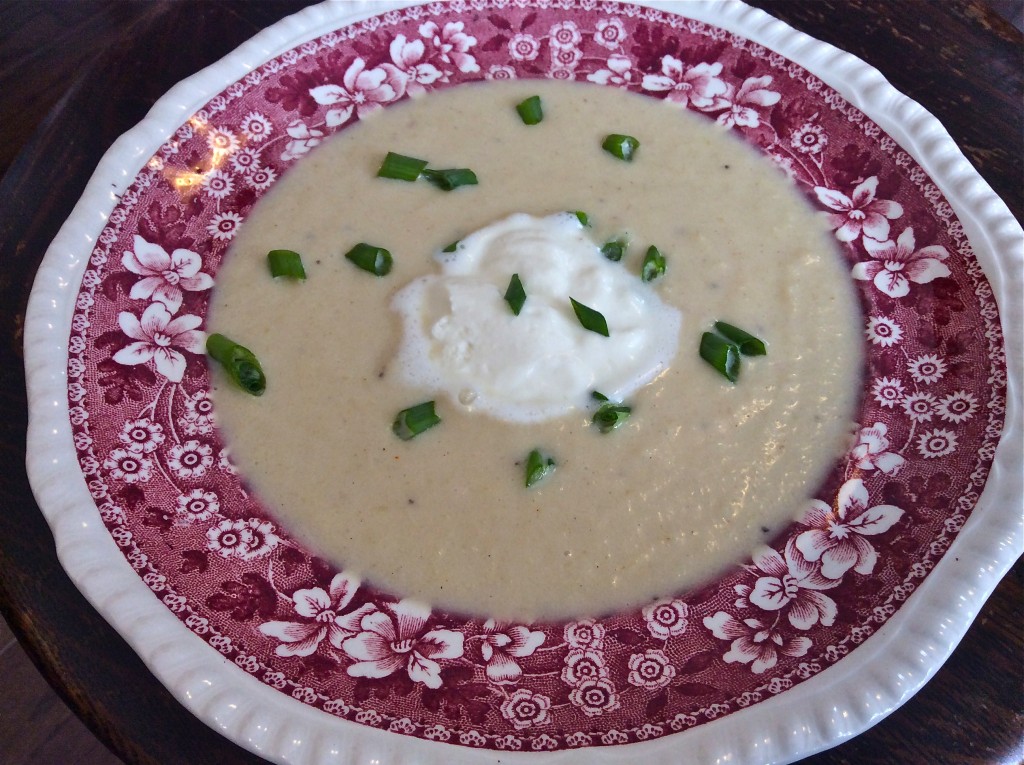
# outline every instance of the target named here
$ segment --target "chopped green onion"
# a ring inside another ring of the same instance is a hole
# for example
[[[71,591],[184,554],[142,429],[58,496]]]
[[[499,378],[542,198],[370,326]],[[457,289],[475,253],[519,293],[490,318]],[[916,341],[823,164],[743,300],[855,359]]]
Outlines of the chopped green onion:
[[[545,457],[539,450],[535,449],[529,454],[526,465],[525,480],[525,486],[528,488],[535,484],[546,477],[555,470],[555,463],[553,459],[549,457]]]
[[[644,258],[641,271],[641,277],[644,282],[649,282],[663,275],[666,270],[666,263],[665,258],[660,252],[657,247],[652,245],[647,251]]]
[[[623,424],[631,414],[631,407],[610,402],[602,404],[592,418],[592,423],[598,426],[601,433],[607,433]]]
[[[704,332],[700,344],[700,356],[731,382],[736,382],[740,366],[740,354],[739,347],[733,343],[711,332]]]
[[[393,264],[393,258],[389,251],[383,248],[364,243],[359,243],[344,255],[345,257],[358,267],[377,276],[383,276],[390,272]]]
[[[632,136],[619,134],[611,134],[606,137],[602,144],[602,148],[617,158],[624,161],[632,161],[634,155],[639,146],[639,141]]]
[[[427,161],[394,153],[389,151],[376,175],[380,177],[412,182],[418,179],[428,165]]]
[[[543,111],[540,96],[534,95],[524,100],[516,106],[516,110],[524,124],[529,125],[535,125],[539,123],[543,120]]]
[[[259,396],[263,394],[266,388],[266,379],[260,364],[254,354],[249,350],[221,334],[214,333],[208,336],[206,344],[207,353],[224,367],[225,371],[235,384],[252,395]]]
[[[455,240],[444,248],[443,247],[442,252],[447,253],[452,253],[456,251],[459,244],[460,244],[460,240]]]
[[[572,211],[572,213],[578,220],[583,227],[590,227],[589,216],[586,212],[580,210]]]
[[[599,312],[577,301],[570,296],[570,300],[575,313],[581,325],[586,329],[609,338],[609,332],[607,322],[604,316]]]
[[[597,401],[604,402],[609,401],[608,397],[602,393],[595,390],[591,392],[591,398]]]
[[[475,185],[479,182],[473,170],[463,168],[437,170],[427,169],[422,171],[421,176],[442,190],[449,191],[465,185]]]
[[[763,341],[739,328],[720,321],[715,323],[715,329],[723,336],[737,345],[741,353],[749,356],[766,355],[766,347]]]
[[[306,280],[306,274],[299,253],[289,250],[273,250],[268,253],[268,262],[272,278],[284,277],[302,280]]]
[[[441,419],[436,414],[434,409],[435,401],[427,401],[399,412],[393,424],[392,429],[395,434],[403,440],[409,440],[440,423]]]
[[[515,315],[519,315],[526,300],[527,296],[518,273],[514,273],[511,278],[507,289],[503,297]]]
[[[608,240],[601,248],[601,254],[609,260],[616,262],[620,261],[628,248],[629,242],[629,238],[626,234],[617,238]]]

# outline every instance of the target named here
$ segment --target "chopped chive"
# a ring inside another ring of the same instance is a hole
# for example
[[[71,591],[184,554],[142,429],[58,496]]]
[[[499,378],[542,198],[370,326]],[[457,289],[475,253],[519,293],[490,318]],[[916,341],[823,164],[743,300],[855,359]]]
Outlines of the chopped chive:
[[[720,321],[715,323],[715,329],[723,336],[737,345],[741,353],[748,356],[766,355],[766,347],[763,341],[739,328]]]
[[[545,457],[539,450],[535,449],[528,455],[525,474],[525,486],[528,488],[545,478],[555,470],[555,461],[550,457]]]
[[[609,260],[616,262],[621,260],[629,244],[629,238],[626,234],[608,241],[601,247],[601,254]]]
[[[590,227],[589,215],[585,212],[580,210],[572,211],[572,213],[577,219],[580,223],[582,227]]]
[[[393,258],[389,251],[383,248],[364,243],[359,243],[344,255],[345,257],[358,267],[377,276],[383,276],[390,272],[393,264]]]
[[[206,349],[209,356],[221,364],[232,381],[245,391],[255,396],[259,396],[263,394],[266,388],[266,378],[258,360],[251,351],[221,334],[214,333],[207,336]]]
[[[586,329],[609,338],[609,332],[607,322],[604,316],[599,312],[577,301],[570,296],[570,300],[575,313],[581,325]]]
[[[460,243],[460,240],[455,240],[448,245],[442,249],[442,252],[447,253],[451,253],[455,252],[457,248]]]
[[[607,433],[623,424],[629,417],[631,413],[631,407],[610,402],[606,402],[601,405],[592,418],[592,423],[598,427],[601,433]]]
[[[611,134],[606,137],[601,145],[603,149],[619,159],[627,162],[632,161],[634,155],[639,146],[639,141],[634,137],[628,135],[616,134]]]
[[[403,410],[399,412],[393,424],[392,429],[395,434],[403,440],[409,440],[440,423],[442,419],[436,415],[434,408],[435,402],[431,400]]]
[[[306,280],[306,274],[299,253],[289,250],[273,250],[268,253],[268,265],[273,278],[284,277],[301,280]]]
[[[511,278],[507,289],[504,295],[505,300],[511,309],[514,315],[519,315],[526,300],[527,296],[518,273],[514,273]]]
[[[516,109],[523,123],[527,125],[535,125],[539,123],[543,120],[543,110],[540,97],[535,95],[526,99],[517,105]]]
[[[427,166],[428,161],[402,155],[389,151],[377,173],[378,177],[394,179],[411,182],[418,179]]]
[[[641,272],[641,277],[644,282],[649,282],[663,275],[666,270],[666,260],[657,247],[652,245],[648,248],[643,261]]]
[[[479,182],[473,170],[463,168],[437,170],[427,169],[422,171],[421,176],[442,190],[450,191],[464,185],[475,185]]]
[[[704,332],[701,338],[699,353],[702,358],[717,370],[731,382],[736,382],[740,366],[740,352],[737,345],[711,332]]]
[[[608,397],[602,393],[595,390],[591,392],[591,398],[597,401],[604,402],[609,401]]]

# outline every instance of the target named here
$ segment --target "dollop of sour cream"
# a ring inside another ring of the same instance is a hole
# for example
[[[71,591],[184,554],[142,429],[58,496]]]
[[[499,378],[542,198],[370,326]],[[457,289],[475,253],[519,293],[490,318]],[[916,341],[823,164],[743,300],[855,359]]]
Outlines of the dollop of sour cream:
[[[591,393],[596,390],[616,401],[624,400],[668,368],[677,351],[682,316],[679,310],[662,302],[654,286],[645,283],[623,263],[608,260],[574,213],[561,213],[543,218],[517,213],[482,228],[461,240],[453,253],[438,253],[440,272],[415,279],[396,294],[391,305],[402,317],[403,335],[393,368],[409,384],[443,394],[459,407],[513,422],[535,422],[559,417],[592,404]],[[574,312],[569,297],[603,314],[609,327],[609,337],[584,329]],[[519,275],[527,296],[518,317],[503,298],[513,273]]]

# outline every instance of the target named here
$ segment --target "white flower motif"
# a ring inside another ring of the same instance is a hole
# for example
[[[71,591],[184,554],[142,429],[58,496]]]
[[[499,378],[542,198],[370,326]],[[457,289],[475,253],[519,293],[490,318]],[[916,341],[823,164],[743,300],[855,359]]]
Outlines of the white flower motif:
[[[148,417],[140,419],[127,421],[119,435],[119,440],[124,443],[129,451],[148,454],[152,452],[165,441],[162,424],[152,422]]]
[[[219,514],[220,508],[219,498],[216,493],[201,488],[197,488],[179,496],[177,500],[175,509],[182,522],[186,524],[207,520]]]
[[[932,419],[935,409],[935,396],[928,393],[912,393],[905,397],[902,405],[904,410],[914,422],[926,422]]]
[[[324,135],[323,131],[308,126],[300,120],[295,120],[289,124],[286,130],[287,135],[295,140],[290,141],[281,155],[281,160],[290,161],[304,155],[320,143]],[[250,182],[256,188],[258,172],[248,176]],[[271,169],[267,168],[259,172],[271,173]]]
[[[182,305],[183,291],[204,291],[213,287],[213,278],[200,270],[202,264],[201,257],[195,252],[179,248],[169,254],[159,245],[149,243],[140,236],[135,234],[133,250],[123,252],[121,263],[129,271],[144,277],[133,285],[129,295],[133,299],[150,299],[164,304],[171,313],[176,313]]]
[[[269,554],[280,543],[280,538],[276,535],[274,525],[268,521],[263,521],[257,518],[250,518],[243,521],[244,525],[241,531],[246,543],[245,549],[241,551],[240,556],[245,560],[252,560]]]
[[[552,48],[561,49],[576,49],[582,40],[582,36],[576,24],[571,21],[562,21],[553,25],[549,31],[549,42]]]
[[[360,580],[355,576],[345,573],[338,573],[333,578],[327,591],[319,587],[297,590],[292,596],[295,612],[303,621],[271,621],[260,625],[259,630],[265,635],[282,641],[275,650],[276,655],[284,657],[293,656],[309,656],[315,652],[325,636],[335,648],[341,648],[343,641],[359,632],[361,619],[376,610],[374,605],[368,603],[346,614],[342,613],[352,600],[360,584]]]
[[[151,478],[152,472],[152,461],[135,450],[114,449],[102,465],[110,472],[111,478],[124,481],[130,484],[147,482]]]
[[[241,124],[241,130],[248,140],[254,143],[259,143],[266,139],[272,132],[272,126],[270,122],[263,114],[256,112],[250,112],[243,120]]]
[[[273,184],[277,177],[276,172],[271,168],[261,168],[246,176],[245,177],[246,183],[256,190],[264,190],[268,188]],[[289,154],[288,158],[282,155],[283,159],[293,159],[306,152],[301,150],[298,154]],[[293,144],[289,144],[290,149]]]
[[[814,123],[808,122],[803,125],[792,134],[791,141],[791,146],[798,151],[805,154],[817,154],[824,150],[828,143],[828,138],[823,127]]]
[[[642,611],[648,630],[653,637],[664,640],[684,633],[687,627],[688,605],[681,600],[677,599],[666,599],[644,607]]]
[[[965,391],[957,391],[943,398],[935,407],[935,411],[944,421],[956,423],[960,423],[970,419],[978,408],[977,400],[973,395]]]
[[[606,19],[602,18],[597,21],[594,39],[596,43],[610,50],[615,50],[621,45],[626,36],[625,28],[622,21],[618,18],[614,18]]]
[[[474,57],[468,52],[477,42],[476,38],[464,33],[465,26],[463,22],[447,22],[442,30],[433,22],[427,22],[419,27],[419,34],[423,37],[430,40],[440,56],[441,61],[454,64],[462,73],[474,73],[479,71],[479,66]]]
[[[798,629],[808,630],[820,622],[823,626],[832,626],[838,613],[834,600],[818,591],[835,587],[838,582],[824,576],[815,565],[804,558],[791,540],[786,546],[785,557],[772,548],[764,547],[754,552],[753,561],[756,567],[767,575],[758,578],[748,597],[750,604],[767,611],[778,611],[789,606],[787,616],[791,624]]]
[[[176,445],[171,448],[167,460],[168,466],[180,479],[195,479],[203,477],[214,462],[212,446],[197,440],[189,440],[182,444]]]
[[[246,524],[242,521],[224,520],[207,531],[207,548],[225,558],[240,557],[247,551],[248,545],[247,536],[243,533],[246,529]]]
[[[867,488],[860,478],[848,480],[840,488],[834,508],[816,499],[812,501],[800,523],[811,528],[791,541],[808,562],[821,562],[821,575],[832,580],[840,580],[851,568],[858,573],[867,575],[873,572],[878,556],[870,542],[864,538],[888,531],[903,515],[903,509],[890,505],[878,505],[870,508]]]
[[[609,679],[596,679],[594,680],[584,680],[570,692],[570,702],[581,709],[586,716],[598,716],[614,710],[619,707],[618,695],[614,686]]]
[[[826,207],[836,212],[828,214],[837,239],[844,242],[854,241],[863,234],[867,237],[880,241],[888,238],[890,227],[889,221],[900,217],[903,213],[903,206],[893,201],[875,199],[878,183],[877,176],[871,176],[857,186],[850,197],[838,191],[822,187],[815,187],[814,191],[819,201]]]
[[[510,722],[518,730],[545,724],[549,721],[549,715],[551,703],[548,697],[523,688],[517,688],[501,705],[500,710],[503,717]]]
[[[236,136],[230,130],[215,127],[210,129],[207,135],[207,142],[210,149],[215,155],[227,155],[232,153],[237,150],[239,146],[239,142]]]
[[[611,54],[606,63],[607,68],[599,69],[588,75],[587,80],[601,85],[612,85],[620,87],[628,86],[632,79],[632,61],[629,57],[618,54]]]
[[[199,390],[193,395],[187,398],[185,404],[185,411],[183,417],[178,421],[188,435],[205,435],[213,432],[214,422],[213,402],[206,390]]]
[[[512,66],[501,64],[495,64],[490,67],[483,77],[488,80],[513,80],[517,78],[516,70]]]
[[[386,606],[387,612],[379,611],[365,615],[360,622],[361,632],[343,642],[342,649],[356,661],[347,668],[348,675],[355,677],[383,678],[404,667],[411,680],[433,689],[441,688],[440,666],[435,659],[454,659],[463,656],[464,635],[457,631],[438,629],[423,632],[430,615],[429,608],[405,600]]]
[[[598,679],[608,677],[608,670],[601,652],[595,650],[573,649],[567,654],[561,674],[562,681],[568,685],[575,687],[585,680]]]
[[[649,649],[644,652],[631,655],[628,665],[630,672],[628,676],[628,682],[632,685],[650,690],[655,690],[669,684],[676,675],[676,671],[663,651],[656,649]]]
[[[329,84],[310,89],[310,94],[318,104],[336,107],[326,112],[326,124],[330,127],[336,127],[348,121],[354,113],[361,119],[383,107],[387,103],[397,100],[405,93],[406,76],[395,66],[386,63],[372,69],[366,69],[366,61],[357,57],[345,72],[342,85]]]
[[[887,317],[877,316],[873,316],[869,318],[866,331],[866,336],[872,344],[884,347],[891,347],[899,343],[902,338],[902,328],[893,320]]]
[[[872,394],[876,401],[882,406],[888,408],[892,408],[903,400],[904,394],[904,387],[898,379],[885,377],[876,379],[872,386]]]
[[[725,110],[717,118],[716,122],[726,128],[731,128],[737,125],[755,129],[760,123],[760,113],[753,107],[765,107],[773,105],[780,100],[782,94],[768,89],[773,77],[766,75],[761,77],[747,78],[738,89],[728,83],[726,91],[722,96],[716,96],[708,107],[701,107],[707,111]]]
[[[579,649],[589,649],[600,650],[603,645],[603,640],[605,633],[605,627],[591,618],[578,621],[566,625],[563,632],[564,640],[569,644],[570,648]]]
[[[887,427],[884,423],[876,422],[873,426],[862,428],[858,436],[858,442],[851,451],[850,458],[860,470],[873,470],[877,469],[888,475],[896,475],[905,464],[905,459],[897,453],[887,451],[890,445],[887,435]]]
[[[796,657],[805,656],[813,642],[805,636],[799,636],[787,638],[773,627],[767,626],[759,620],[753,618],[740,621],[723,611],[718,611],[714,616],[706,617],[703,621],[705,626],[719,639],[732,641],[729,651],[723,655],[723,660],[728,663],[751,664],[751,671],[755,674],[761,674],[777,665],[779,653],[787,656]]]
[[[136,365],[154,360],[157,371],[173,383],[181,382],[186,368],[186,359],[179,350],[201,355],[205,349],[205,333],[196,329],[202,322],[201,317],[187,314],[173,319],[163,303],[154,302],[144,312],[140,319],[130,312],[121,312],[117,319],[123,332],[134,341],[113,355],[113,361],[123,365]]]
[[[940,380],[945,374],[947,370],[945,362],[938,356],[934,354],[925,354],[917,358],[908,364],[908,370],[911,376],[919,383],[934,383]]]
[[[202,177],[201,184],[209,196],[215,199],[223,199],[232,193],[234,189],[234,181],[230,175],[218,169],[214,169],[206,173]]]
[[[939,245],[931,245],[916,251],[913,228],[906,228],[894,242],[890,240],[879,242],[869,237],[864,237],[863,244],[872,260],[855,264],[851,272],[853,278],[872,282],[883,293],[895,299],[909,294],[911,282],[921,284],[930,282],[937,278],[949,276],[951,271],[943,262],[948,256],[946,249]]]
[[[392,42],[389,49],[393,63],[406,77],[406,91],[411,96],[421,95],[427,91],[427,86],[446,79],[442,71],[432,64],[423,61],[425,53],[425,46],[422,40],[416,40],[408,41],[404,35],[398,34]]]
[[[950,430],[937,428],[920,435],[918,439],[918,452],[927,459],[932,459],[947,456],[956,450],[958,443],[955,433]]]
[[[517,683],[523,671],[515,659],[531,656],[546,638],[542,631],[531,631],[527,626],[510,626],[499,623],[489,618],[483,625],[481,653],[486,664],[485,671],[489,680],[499,684]]]
[[[242,221],[241,215],[230,211],[214,215],[207,227],[207,233],[213,238],[220,241],[229,241],[235,236]]]
[[[240,151],[234,153],[231,157],[230,162],[233,170],[241,174],[247,174],[257,170],[260,166],[259,152],[251,148],[245,148]]]
[[[572,74],[583,57],[582,51],[576,48],[551,49],[552,71],[556,71],[567,70],[567,73]],[[560,79],[556,75],[553,79]]]
[[[645,90],[656,92],[667,92],[665,100],[684,108],[691,104],[695,107],[701,108],[712,107],[715,97],[722,96],[727,92],[729,86],[719,77],[723,68],[721,63],[701,63],[687,69],[679,59],[666,55],[662,59],[661,74],[648,74],[643,77],[642,86]]]
[[[531,35],[524,33],[519,33],[512,37],[508,44],[509,55],[515,60],[520,61],[531,61],[537,58],[540,50],[540,42]]]

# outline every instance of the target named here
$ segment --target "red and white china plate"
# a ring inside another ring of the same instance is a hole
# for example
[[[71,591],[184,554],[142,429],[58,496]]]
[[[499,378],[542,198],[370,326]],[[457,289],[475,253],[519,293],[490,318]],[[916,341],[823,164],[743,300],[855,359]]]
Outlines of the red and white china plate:
[[[287,18],[171,91],[108,152],[40,268],[29,309],[25,341],[31,410],[28,468],[68,574],[183,704],[233,740],[274,761],[359,763],[409,757],[425,763],[681,761],[784,762],[824,748],[869,726],[909,697],[944,661],[984,600],[1021,551],[1021,229],[932,116],[893,89],[870,66],[738,2],[624,4],[592,0],[468,0],[445,3],[326,3]],[[445,614],[372,587],[311,555],[245,491],[217,427],[202,348],[204,318],[219,264],[254,202],[319,143],[373,111],[430,90],[511,77],[552,77],[630,89],[706,116],[765,152],[831,221],[864,310],[862,331],[868,360],[853,446],[787,533],[709,586],[601,619],[555,624],[506,624]]]

